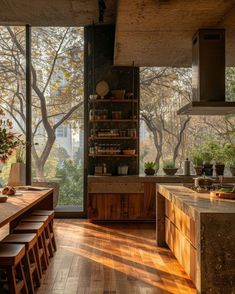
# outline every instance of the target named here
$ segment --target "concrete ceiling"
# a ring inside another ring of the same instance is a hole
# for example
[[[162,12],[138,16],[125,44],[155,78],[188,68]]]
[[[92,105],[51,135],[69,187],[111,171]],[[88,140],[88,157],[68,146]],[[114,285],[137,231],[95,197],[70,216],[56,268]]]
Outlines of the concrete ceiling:
[[[104,24],[116,24],[115,50],[114,61],[115,65],[132,65],[133,61],[138,66],[191,66],[191,42],[193,34],[200,28],[226,28],[226,61],[227,65],[235,66],[235,0],[119,0],[105,0],[107,8],[105,12],[104,19]],[[98,23],[98,0],[0,0],[0,24],[24,25],[29,24],[33,26],[84,26]]]
[[[0,24],[13,24],[20,25],[29,24],[35,26],[80,26],[91,25],[93,22],[97,24],[99,15],[98,10],[98,0],[0,0]],[[111,24],[115,23],[116,9],[116,0],[107,0],[106,3],[107,8],[105,14],[104,23]]]
[[[119,65],[130,65],[134,62],[136,66],[171,66],[184,67],[191,66],[192,60],[192,37],[199,28],[226,28],[226,63],[230,66],[235,66],[235,1],[229,0],[135,0],[129,1],[123,0],[119,0],[117,10],[116,33],[114,64]]]

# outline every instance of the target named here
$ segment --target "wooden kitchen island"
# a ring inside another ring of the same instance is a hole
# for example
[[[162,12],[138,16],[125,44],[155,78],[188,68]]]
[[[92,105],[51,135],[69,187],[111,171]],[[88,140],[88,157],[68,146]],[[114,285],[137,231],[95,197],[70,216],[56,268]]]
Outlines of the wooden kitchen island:
[[[23,195],[15,196],[9,196],[7,202],[3,203],[0,203],[0,228],[6,225],[10,224],[10,229],[16,226],[19,221],[24,217],[29,214],[36,209],[53,210],[53,189],[48,189],[41,191],[21,191]]]
[[[235,200],[221,200],[217,198],[211,197],[209,193],[203,194],[199,194],[180,184],[158,184],[157,189],[156,210],[157,208],[156,238],[158,246],[164,246],[167,244],[190,277],[194,283],[197,289],[197,293],[230,294],[235,292]]]

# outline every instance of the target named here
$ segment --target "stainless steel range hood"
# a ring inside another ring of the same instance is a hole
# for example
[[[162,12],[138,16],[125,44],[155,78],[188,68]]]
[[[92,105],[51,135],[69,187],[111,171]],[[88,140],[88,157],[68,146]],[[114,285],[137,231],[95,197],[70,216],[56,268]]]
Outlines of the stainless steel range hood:
[[[193,38],[192,67],[192,86],[193,90],[192,97],[192,102],[179,109],[177,113],[179,115],[222,115],[235,113],[235,102],[226,102],[225,97],[225,33],[224,29],[202,29],[197,32]]]

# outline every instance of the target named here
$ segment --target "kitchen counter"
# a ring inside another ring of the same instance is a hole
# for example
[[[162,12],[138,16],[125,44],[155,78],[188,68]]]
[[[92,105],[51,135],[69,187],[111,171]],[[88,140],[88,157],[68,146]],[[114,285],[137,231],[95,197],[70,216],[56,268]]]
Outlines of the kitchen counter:
[[[214,196],[214,197],[210,196],[210,193],[198,193],[182,185],[157,185],[157,192],[164,196],[164,197],[178,208],[192,219],[196,221],[196,217],[200,217],[200,214],[205,213],[221,213],[226,214],[235,213],[235,200],[230,200],[220,199]]]
[[[104,183],[115,182],[115,183],[120,182],[137,183],[135,182],[149,183],[147,182],[156,183],[192,183],[194,177],[195,179],[196,175],[188,176],[179,175],[173,176],[158,175],[154,176],[138,175],[118,176],[97,176],[89,175],[88,178],[88,184],[91,183],[95,183],[99,182],[100,183]],[[231,182],[235,182],[235,177],[224,177],[224,182],[227,183]],[[216,179],[218,178],[214,177],[212,178]]]
[[[182,185],[170,184],[158,184],[157,188],[156,207],[157,211],[156,224],[156,238],[158,247],[167,244],[195,284],[198,293],[207,293],[220,294],[235,293],[235,201],[215,198],[211,197],[209,193],[197,193]]]

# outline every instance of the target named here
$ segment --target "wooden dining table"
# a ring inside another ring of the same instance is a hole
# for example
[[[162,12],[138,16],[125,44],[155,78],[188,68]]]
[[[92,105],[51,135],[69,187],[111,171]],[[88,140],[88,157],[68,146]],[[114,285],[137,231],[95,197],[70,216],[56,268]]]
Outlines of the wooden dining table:
[[[19,223],[21,219],[30,214],[33,210],[38,209],[49,210],[53,210],[53,189],[44,189],[39,191],[21,190],[17,190],[21,195],[8,196],[7,202],[0,203],[0,229],[9,224],[9,231],[11,232],[14,227]]]

